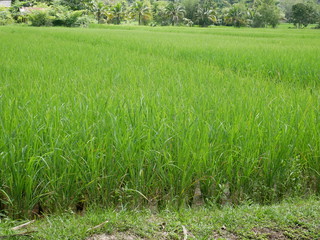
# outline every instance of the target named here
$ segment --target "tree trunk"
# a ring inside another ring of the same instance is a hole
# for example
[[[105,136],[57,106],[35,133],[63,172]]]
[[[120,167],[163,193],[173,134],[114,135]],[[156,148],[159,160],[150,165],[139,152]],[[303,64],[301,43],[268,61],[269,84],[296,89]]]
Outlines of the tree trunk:
[[[97,17],[98,23],[102,22],[100,21],[101,17],[101,14],[99,10],[97,13]]]

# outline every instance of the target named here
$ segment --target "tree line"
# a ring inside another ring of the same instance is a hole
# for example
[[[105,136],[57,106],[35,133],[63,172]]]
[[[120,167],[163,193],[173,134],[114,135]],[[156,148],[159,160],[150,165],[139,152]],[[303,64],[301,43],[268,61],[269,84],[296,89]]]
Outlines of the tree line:
[[[276,27],[281,21],[293,23],[298,28],[307,27],[309,24],[316,23],[320,26],[320,6],[318,0],[283,0],[279,1],[275,0],[187,0],[176,1],[134,0],[56,0],[22,1],[14,0],[9,10],[0,9],[0,25],[5,24],[5,19],[9,22],[26,22],[31,21],[32,25],[38,26],[47,25],[84,26],[94,22],[116,24],[136,22],[140,25],[163,26],[171,25],[176,26],[181,25],[206,27],[212,25],[221,25],[239,27],[245,26],[256,27]],[[30,9],[22,13],[23,8]]]

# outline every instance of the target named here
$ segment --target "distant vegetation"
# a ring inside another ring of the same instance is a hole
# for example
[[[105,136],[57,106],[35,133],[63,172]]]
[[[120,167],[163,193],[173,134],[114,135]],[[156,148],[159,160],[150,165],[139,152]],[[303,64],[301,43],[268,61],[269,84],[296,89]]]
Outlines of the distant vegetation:
[[[240,1],[234,0],[192,0],[170,1],[158,1],[150,0],[142,1],[129,0],[125,1],[89,0],[45,0],[41,1],[13,1],[11,9],[0,9],[0,25],[11,24],[13,21],[17,23],[30,23],[34,26],[78,26],[87,27],[90,23],[127,24],[136,23],[140,25],[161,26],[173,25],[198,26],[206,27],[212,25],[219,25],[241,27],[246,26],[259,28],[262,27],[275,27],[281,22],[289,22],[300,28],[316,23],[320,26],[320,8],[318,2],[315,0],[298,1],[294,0],[282,0],[279,2],[275,0]]]
[[[293,31],[288,29],[261,29],[220,27],[215,29],[167,27],[158,28],[130,26],[94,25],[103,29],[55,28],[36,28],[13,26],[0,27],[0,215],[16,216],[45,213],[68,209],[81,211],[89,206],[118,207],[126,208],[146,206],[161,209],[170,207],[193,206],[195,191],[207,205],[224,204],[237,204],[242,202],[271,203],[291,196],[303,196],[320,193],[320,34],[314,30]]]

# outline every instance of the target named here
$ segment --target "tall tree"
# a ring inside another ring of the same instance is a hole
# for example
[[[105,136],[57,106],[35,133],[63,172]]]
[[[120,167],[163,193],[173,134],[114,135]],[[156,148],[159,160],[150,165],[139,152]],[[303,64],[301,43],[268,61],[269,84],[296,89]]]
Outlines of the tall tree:
[[[254,8],[253,22],[252,25],[254,27],[265,27],[269,25],[273,27],[274,29],[279,23],[280,15],[280,11],[276,4],[275,0],[260,0],[255,3]]]
[[[141,21],[142,17],[146,17],[151,15],[150,10],[150,9],[145,3],[141,1],[136,1],[138,2],[133,3],[132,8],[132,10],[131,10],[134,16],[138,17],[139,26],[140,24],[141,26]]]
[[[195,20],[196,16],[197,8],[199,4],[199,0],[182,0],[181,4],[182,4],[184,8],[186,13],[185,16],[186,18],[190,19]]]
[[[115,4],[111,9],[112,18],[115,19],[116,24],[120,24],[124,13],[123,5],[119,2],[120,3]]]
[[[185,14],[186,13],[184,8],[180,5],[176,3],[170,2],[166,7],[165,9],[166,15],[170,18],[172,26],[176,25],[177,24],[179,20],[183,18]]]
[[[225,20],[226,23],[236,27],[240,27],[246,25],[247,23],[246,14],[246,10],[243,6],[238,4],[234,4],[229,10]]]
[[[90,2],[89,1],[88,6],[90,10],[95,16],[99,24],[102,20],[103,19],[103,15],[104,15],[108,8],[106,2],[105,2],[101,0],[94,0]]]
[[[202,7],[199,6],[196,13],[197,18],[199,25],[201,25],[203,27],[210,25],[211,23],[215,23],[217,20],[217,15],[214,9]]]
[[[302,3],[298,3],[292,6],[292,12],[291,21],[297,28],[301,28],[302,26],[306,27],[310,24],[315,22],[316,20],[316,12],[314,8],[310,5],[309,5]]]

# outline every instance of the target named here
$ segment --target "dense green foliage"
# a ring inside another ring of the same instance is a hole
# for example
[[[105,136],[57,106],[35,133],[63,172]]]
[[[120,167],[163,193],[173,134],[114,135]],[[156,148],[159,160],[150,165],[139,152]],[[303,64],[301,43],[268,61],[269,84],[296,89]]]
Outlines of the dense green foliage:
[[[255,3],[257,4],[256,9],[258,9],[254,13],[253,20],[253,24],[251,24],[255,27],[265,27],[269,25],[273,27],[275,27],[279,24],[280,16],[280,12],[279,8],[275,5],[275,1],[273,0],[262,0],[262,1]]]
[[[131,206],[156,205],[160,208],[168,205],[179,206],[191,203],[195,187],[199,182],[203,196],[208,203],[240,202],[248,199],[255,202],[273,202],[288,196],[301,195],[312,193],[319,194],[320,188],[320,94],[319,90],[320,62],[319,34],[313,30],[296,31],[279,29],[251,29],[217,28],[213,29],[120,27],[111,26],[101,29],[84,29],[0,27],[0,206],[2,213],[12,215],[27,214],[37,206],[47,212],[84,205],[99,204],[105,206],[127,205]]]
[[[30,25],[35,26],[51,26],[52,24],[52,22],[47,12],[41,11],[37,11],[32,14],[30,14],[30,19],[32,24]]]
[[[299,28],[303,27],[301,26],[307,27],[310,23],[314,23],[315,22],[317,18],[316,17],[317,12],[316,11],[311,5],[307,5],[302,3],[298,3],[292,6],[292,13],[291,20],[294,24],[296,26]]]
[[[230,0],[226,1],[216,0],[192,0],[170,1],[136,0],[117,0],[113,1],[103,0],[78,0],[74,1],[56,0],[46,0],[38,1],[30,0],[28,1],[15,1],[10,9],[12,16],[18,23],[30,21],[32,25],[37,26],[41,23],[43,26],[50,25],[60,25],[69,26],[64,23],[66,16],[71,15],[71,11],[82,12],[80,20],[74,20],[85,24],[68,24],[71,26],[86,26],[95,19],[99,24],[107,23],[116,24],[137,22],[139,25],[143,24],[152,26],[181,25],[192,26],[196,25],[204,27],[212,25],[223,25],[239,27],[245,26],[254,27],[266,27],[270,26],[274,28],[282,21],[287,21],[292,22],[297,26],[307,23],[320,23],[320,9],[317,0],[300,0],[308,2],[295,4],[297,0],[293,1],[283,0],[279,2],[277,0],[237,1]],[[23,11],[22,7],[36,7],[36,10]],[[301,6],[305,6],[306,10],[302,10]]]
[[[11,15],[9,11],[5,8],[0,7],[0,26],[3,25],[5,25],[13,23],[13,20]]]

